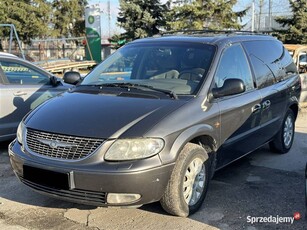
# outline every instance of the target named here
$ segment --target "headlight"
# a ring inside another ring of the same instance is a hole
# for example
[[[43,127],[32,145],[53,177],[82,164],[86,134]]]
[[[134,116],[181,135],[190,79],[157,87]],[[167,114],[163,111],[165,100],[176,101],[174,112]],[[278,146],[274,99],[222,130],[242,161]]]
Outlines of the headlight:
[[[151,138],[145,139],[120,139],[115,141],[105,155],[105,160],[116,161],[121,161],[138,159],[147,158],[157,154],[162,150],[164,146],[164,141],[161,139]]]
[[[19,124],[17,131],[17,139],[20,144],[23,144],[23,135],[25,128],[25,126],[22,120]]]

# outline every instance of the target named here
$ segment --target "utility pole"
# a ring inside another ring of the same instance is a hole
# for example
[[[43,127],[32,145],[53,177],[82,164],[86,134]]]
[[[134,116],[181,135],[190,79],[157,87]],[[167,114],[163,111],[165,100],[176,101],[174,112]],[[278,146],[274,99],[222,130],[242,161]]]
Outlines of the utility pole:
[[[272,0],[269,0],[269,19],[268,28],[269,26],[268,30],[271,31],[272,29]]]
[[[107,8],[108,14],[108,25],[109,29],[108,34],[109,38],[111,38],[111,13],[110,0],[108,0],[108,10]]]
[[[261,25],[262,10],[263,4],[263,0],[260,0],[259,3],[259,9],[258,24],[258,31],[260,31]]]
[[[251,27],[251,31],[254,32],[255,30],[255,4],[254,0],[253,0],[251,9],[252,11]]]

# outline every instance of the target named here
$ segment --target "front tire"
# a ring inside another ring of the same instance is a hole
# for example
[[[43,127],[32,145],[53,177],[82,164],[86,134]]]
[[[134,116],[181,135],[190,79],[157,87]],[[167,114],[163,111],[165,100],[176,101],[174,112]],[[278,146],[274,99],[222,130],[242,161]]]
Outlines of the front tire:
[[[191,214],[195,212],[199,209],[202,204],[207,192],[210,175],[208,154],[204,148],[196,144],[188,143],[182,150],[177,160],[170,179],[167,186],[163,196],[160,202],[164,210],[169,213],[177,216],[186,217]]]
[[[276,135],[274,139],[269,143],[271,151],[283,154],[289,152],[293,143],[294,136],[295,130],[295,117],[293,111],[289,109],[286,114],[285,118],[284,118],[282,126],[278,133]]]

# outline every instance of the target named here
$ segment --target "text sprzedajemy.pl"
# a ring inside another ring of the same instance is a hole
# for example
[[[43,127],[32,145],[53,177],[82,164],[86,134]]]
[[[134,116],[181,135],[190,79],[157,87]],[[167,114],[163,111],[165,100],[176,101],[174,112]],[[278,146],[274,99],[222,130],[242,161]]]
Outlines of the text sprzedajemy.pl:
[[[276,216],[269,215],[271,216],[263,217],[259,217],[247,216],[247,223],[252,223],[250,224],[259,223],[273,223],[277,224],[284,223],[288,223],[293,224],[293,223],[295,219],[294,217],[282,217],[278,215]]]

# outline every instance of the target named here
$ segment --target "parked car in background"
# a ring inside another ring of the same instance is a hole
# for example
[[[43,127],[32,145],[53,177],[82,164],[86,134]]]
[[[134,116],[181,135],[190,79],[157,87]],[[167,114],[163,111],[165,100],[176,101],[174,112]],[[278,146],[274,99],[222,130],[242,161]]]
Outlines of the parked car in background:
[[[76,87],[46,102],[27,115],[20,124],[17,133],[17,139],[10,144],[9,149],[10,161],[16,175],[24,184],[39,192],[55,197],[81,203],[102,206],[137,206],[148,203],[159,201],[164,209],[171,214],[181,216],[188,216],[200,208],[205,198],[209,181],[215,171],[223,167],[268,143],[272,151],[286,154],[291,148],[294,138],[295,121],[297,116],[301,86],[297,69],[291,57],[280,41],[270,36],[245,34],[213,32],[208,34],[204,31],[197,34],[166,36],[136,40],[122,47],[99,65],[81,81],[77,73],[68,73],[63,77],[66,82],[77,83]]]
[[[3,141],[13,139],[16,135],[16,131],[19,123],[26,114],[32,109],[33,109],[48,99],[58,94],[67,90],[71,85],[65,83],[48,72],[14,55],[0,52],[0,141]]]
[[[284,45],[291,55],[296,66],[300,74],[301,81],[302,87],[302,92],[300,101],[303,102],[307,102],[307,45],[290,44],[286,44]]]
[[[292,57],[294,61],[294,62],[298,69],[300,73],[304,73],[307,72],[307,45],[286,44],[285,44],[285,48],[288,50]]]

